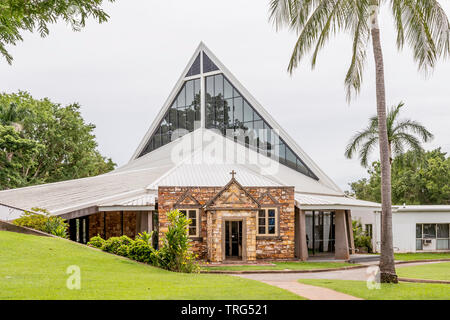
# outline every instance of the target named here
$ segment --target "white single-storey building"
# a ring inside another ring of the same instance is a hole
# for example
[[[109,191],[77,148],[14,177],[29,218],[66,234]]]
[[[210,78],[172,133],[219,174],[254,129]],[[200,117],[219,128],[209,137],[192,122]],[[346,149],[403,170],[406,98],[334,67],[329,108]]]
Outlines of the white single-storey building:
[[[450,251],[450,205],[404,205],[393,207],[392,223],[393,225],[393,238],[394,252],[423,252],[446,251]],[[372,237],[374,250],[380,252],[381,228],[381,214],[368,209],[361,209],[352,212],[353,218],[360,221],[363,227]]]

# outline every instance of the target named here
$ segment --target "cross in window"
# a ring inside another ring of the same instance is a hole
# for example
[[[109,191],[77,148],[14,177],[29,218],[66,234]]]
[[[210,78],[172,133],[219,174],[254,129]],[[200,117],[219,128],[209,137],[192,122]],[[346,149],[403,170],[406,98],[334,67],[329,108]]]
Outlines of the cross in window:
[[[230,173],[232,176],[232,178],[233,180],[236,173],[233,169]]]

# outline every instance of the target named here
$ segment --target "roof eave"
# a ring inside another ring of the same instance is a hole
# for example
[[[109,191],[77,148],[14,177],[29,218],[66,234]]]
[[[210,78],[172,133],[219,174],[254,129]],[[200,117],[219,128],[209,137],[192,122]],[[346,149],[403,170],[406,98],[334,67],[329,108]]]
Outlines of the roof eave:
[[[115,206],[111,206],[99,206],[98,209],[99,212],[105,212],[124,211],[154,211],[156,206],[152,205],[140,206],[130,206],[122,205],[124,206],[119,205]]]

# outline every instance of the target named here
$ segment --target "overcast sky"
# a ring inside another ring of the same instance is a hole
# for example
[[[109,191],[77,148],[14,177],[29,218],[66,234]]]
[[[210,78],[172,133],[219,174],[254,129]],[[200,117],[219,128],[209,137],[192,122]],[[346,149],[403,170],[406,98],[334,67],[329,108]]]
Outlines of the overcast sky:
[[[133,0],[104,5],[110,16],[109,22],[99,25],[91,21],[82,32],[74,33],[64,22],[52,26],[50,36],[44,39],[35,34],[24,34],[24,42],[9,48],[14,57],[13,66],[8,66],[5,60],[0,61],[0,92],[28,91],[36,98],[49,97],[52,101],[64,104],[80,102],[83,118],[97,126],[95,132],[101,153],[121,165],[127,162],[155,117],[200,41],[204,42],[325,172],[344,190],[348,189],[348,183],[366,175],[366,170],[359,165],[358,159],[346,160],[343,154],[348,140],[356,131],[366,126],[369,117],[376,114],[373,59],[369,48],[364,83],[360,96],[349,105],[345,101],[344,79],[351,52],[350,42],[346,36],[339,36],[321,51],[316,69],[311,71],[308,60],[291,76],[285,71],[296,37],[286,30],[277,32],[268,21],[268,0],[175,0],[155,1]],[[440,62],[432,75],[427,77],[419,73],[408,48],[399,53],[396,48],[393,24],[388,11],[383,10],[382,31],[388,106],[403,101],[407,104],[401,115],[421,122],[436,136],[432,142],[425,145],[426,150],[442,146],[446,152],[450,152],[450,60]],[[444,7],[450,15],[450,4],[446,3]]]

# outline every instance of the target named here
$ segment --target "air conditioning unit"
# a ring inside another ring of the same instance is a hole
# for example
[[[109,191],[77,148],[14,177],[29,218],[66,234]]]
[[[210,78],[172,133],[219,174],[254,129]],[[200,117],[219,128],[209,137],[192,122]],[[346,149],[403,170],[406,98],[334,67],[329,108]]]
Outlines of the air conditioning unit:
[[[432,244],[432,240],[430,239],[423,239],[423,243],[426,247],[427,246]]]

